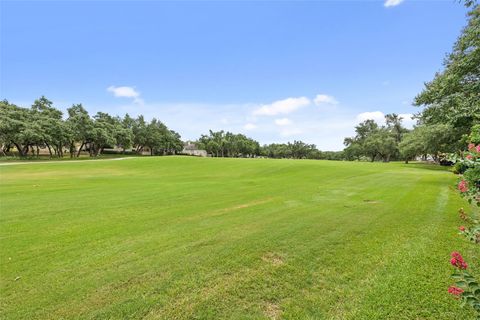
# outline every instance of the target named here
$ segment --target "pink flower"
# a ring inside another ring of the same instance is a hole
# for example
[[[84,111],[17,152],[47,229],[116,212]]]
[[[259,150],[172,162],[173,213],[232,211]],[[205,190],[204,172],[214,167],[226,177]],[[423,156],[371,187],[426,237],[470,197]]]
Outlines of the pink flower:
[[[476,152],[480,153],[480,144],[476,146]]]
[[[449,293],[455,296],[458,296],[464,292],[464,290],[460,288],[454,286],[450,286],[448,289],[448,293]]]
[[[472,160],[473,156],[472,158],[472,155],[468,154],[466,157],[467,158],[465,159]]]
[[[463,180],[459,182],[458,186],[458,190],[463,193],[468,191],[468,182],[464,180]]]
[[[460,253],[456,252],[452,252],[451,257],[452,255],[450,262],[453,266],[458,268],[461,269],[467,269],[468,265],[467,264],[463,259],[463,258]]]
[[[467,229],[463,226],[460,226],[459,229],[459,230],[463,232]]]
[[[471,143],[469,143],[468,146],[468,150],[473,150],[475,148],[475,144]]]

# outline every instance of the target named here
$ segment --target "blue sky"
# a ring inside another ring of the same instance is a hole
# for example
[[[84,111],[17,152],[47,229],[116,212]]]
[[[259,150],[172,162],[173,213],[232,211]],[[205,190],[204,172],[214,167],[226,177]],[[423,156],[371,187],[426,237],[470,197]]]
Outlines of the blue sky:
[[[466,9],[456,1],[418,1],[410,0],[360,1],[85,1],[0,1],[0,98],[24,106],[29,106],[35,98],[45,94],[62,111],[74,103],[82,103],[92,114],[100,110],[115,114],[143,114],[148,118],[156,117],[181,134],[184,139],[195,139],[210,129],[241,132],[264,143],[300,140],[316,144],[321,150],[341,150],[344,136],[352,135],[354,125],[365,118],[379,119],[385,113],[395,112],[407,116],[420,110],[411,106],[413,98],[441,67],[441,63],[466,22]]]

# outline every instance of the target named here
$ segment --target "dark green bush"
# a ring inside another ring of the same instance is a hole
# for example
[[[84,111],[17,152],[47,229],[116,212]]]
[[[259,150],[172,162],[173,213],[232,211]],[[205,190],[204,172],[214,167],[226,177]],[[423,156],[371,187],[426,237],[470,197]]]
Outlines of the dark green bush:
[[[458,162],[454,164],[453,169],[453,173],[458,174],[462,174],[468,169],[468,165],[462,162]]]

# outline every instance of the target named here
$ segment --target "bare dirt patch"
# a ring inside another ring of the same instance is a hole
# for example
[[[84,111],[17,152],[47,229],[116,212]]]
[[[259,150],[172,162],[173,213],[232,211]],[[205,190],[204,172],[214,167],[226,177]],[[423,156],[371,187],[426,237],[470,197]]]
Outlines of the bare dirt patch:
[[[280,308],[277,304],[270,302],[268,302],[265,304],[265,308],[264,312],[265,316],[271,319],[275,320],[280,319],[282,313]]]
[[[279,266],[284,264],[285,262],[285,257],[277,253],[270,252],[266,252],[262,257],[262,260],[275,266]]]

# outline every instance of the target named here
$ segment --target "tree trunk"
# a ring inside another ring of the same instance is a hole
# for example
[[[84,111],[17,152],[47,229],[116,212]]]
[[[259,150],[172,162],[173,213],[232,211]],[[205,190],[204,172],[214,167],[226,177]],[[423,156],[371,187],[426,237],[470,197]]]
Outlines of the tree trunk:
[[[71,142],[70,145],[69,149],[70,157],[71,158],[73,158],[75,151],[74,146],[74,142]]]
[[[85,143],[83,141],[79,149],[78,150],[77,154],[76,155],[77,159],[78,158],[83,147]]]
[[[89,156],[92,157],[93,157],[94,153],[95,145],[94,143],[89,143]]]
[[[16,143],[14,141],[13,143],[17,149],[19,153],[19,154],[22,158],[24,155],[23,149]]]
[[[52,154],[51,149],[48,143],[45,141],[45,145],[47,146],[50,156],[51,158],[52,156]]]

